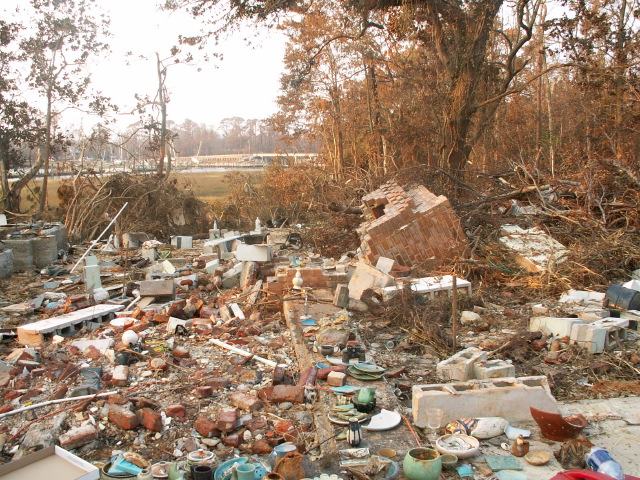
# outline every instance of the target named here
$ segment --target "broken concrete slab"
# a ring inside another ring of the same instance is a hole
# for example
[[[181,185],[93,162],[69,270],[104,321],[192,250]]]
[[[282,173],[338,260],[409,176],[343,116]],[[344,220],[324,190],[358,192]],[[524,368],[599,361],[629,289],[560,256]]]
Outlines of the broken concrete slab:
[[[567,258],[569,251],[566,247],[542,230],[536,227],[529,229],[524,229],[516,225],[503,225],[501,228],[503,235],[499,240],[512,254],[517,263],[529,272],[534,273],[546,272],[550,267],[554,268],[555,264],[563,262]]]
[[[364,257],[370,264],[375,264],[380,256],[393,259],[401,265],[408,266],[420,263],[438,266],[443,260],[465,255],[468,243],[459,221],[446,197],[435,195],[422,185],[406,190],[394,182],[387,182],[378,189],[364,196],[363,201],[368,220],[361,228],[363,234],[361,248]]]
[[[14,263],[13,250],[9,249],[0,252],[0,278],[7,278],[11,276],[14,272]]]
[[[440,426],[454,418],[501,417],[511,422],[531,420],[530,407],[549,412],[558,413],[558,405],[550,391],[546,376],[541,376],[514,378],[502,378],[498,380],[471,380],[467,382],[425,385],[413,385],[412,390],[412,407],[414,423],[418,426],[423,428],[427,426],[427,410],[435,407],[443,410],[442,422]]]
[[[348,284],[349,296],[357,300],[360,300],[364,291],[368,289],[380,289],[391,286],[395,284],[395,279],[391,276],[381,271],[364,261],[359,261],[357,266]]]

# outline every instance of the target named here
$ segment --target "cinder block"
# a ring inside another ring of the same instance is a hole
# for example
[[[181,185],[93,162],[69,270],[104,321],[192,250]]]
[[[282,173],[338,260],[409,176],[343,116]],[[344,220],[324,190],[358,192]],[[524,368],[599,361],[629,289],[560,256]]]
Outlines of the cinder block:
[[[622,341],[626,340],[627,336],[626,328],[629,324],[629,319],[608,317],[589,324],[579,325],[575,326],[571,333],[571,342],[575,343],[585,348],[592,353],[600,353],[618,346]]]
[[[11,276],[14,272],[13,250],[10,249],[0,252],[0,278],[6,278]]]
[[[141,256],[150,260],[150,261],[154,261],[158,259],[158,254],[157,247],[154,247],[150,248],[142,248],[141,251]]]
[[[449,275],[435,277],[428,277],[412,280],[410,286],[411,290],[417,294],[427,295],[429,298],[433,298],[439,294],[451,296],[453,289],[453,276]],[[472,291],[471,283],[469,281],[456,277],[456,288],[459,294],[464,294],[471,295]],[[405,287],[401,284],[382,288],[383,294],[383,301],[388,301]]]
[[[93,320],[104,321],[113,318],[114,313],[124,308],[124,305],[110,305],[100,304],[55,317],[50,318],[22,326],[17,328],[18,338],[18,342],[22,344],[37,346],[42,344],[46,338],[55,335],[61,335],[70,334],[78,330],[85,324]]]
[[[205,271],[210,274],[214,274],[216,270],[220,265],[220,261],[216,259],[206,263],[205,267]]]
[[[395,263],[396,262],[392,259],[381,256],[377,259],[376,268],[384,273],[389,274],[390,274],[391,271]]]
[[[515,377],[515,367],[513,364],[503,360],[495,359],[496,360],[480,361],[473,364],[474,379],[485,380],[495,378],[500,378]]]
[[[239,243],[235,251],[235,257],[240,261],[265,262],[270,262],[273,257],[273,246],[266,244],[256,244],[250,245],[242,243]]]
[[[100,275],[100,265],[89,265],[84,267],[84,276],[86,292],[93,293],[97,289],[103,288],[102,286]]]
[[[487,358],[487,353],[477,348],[471,347],[457,353],[451,357],[437,364],[437,373],[439,377],[446,381],[454,380],[459,381],[465,381],[474,378],[474,364],[479,361],[485,361]]]
[[[557,403],[550,392],[546,376],[534,376],[530,377],[508,378],[489,380],[473,380],[465,382],[442,384],[418,385],[412,386],[412,407],[414,422],[417,426],[423,428],[427,426],[427,409],[438,408],[443,410],[442,422],[441,426],[456,418],[501,417],[511,422],[531,421],[530,407],[553,413],[559,413]]]
[[[336,288],[333,301],[334,305],[340,308],[348,308],[349,304],[349,292],[347,284],[339,284]]]
[[[181,249],[193,249],[193,237],[189,236],[171,236],[171,245],[175,246]]]
[[[145,296],[162,297],[168,297],[175,298],[175,287],[173,279],[166,279],[164,280],[146,280],[140,282],[140,294],[143,298]]]
[[[545,334],[551,334],[558,337],[571,336],[572,328],[576,325],[586,324],[585,322],[578,318],[566,318],[544,317],[531,317],[529,324],[529,332],[541,332]]]

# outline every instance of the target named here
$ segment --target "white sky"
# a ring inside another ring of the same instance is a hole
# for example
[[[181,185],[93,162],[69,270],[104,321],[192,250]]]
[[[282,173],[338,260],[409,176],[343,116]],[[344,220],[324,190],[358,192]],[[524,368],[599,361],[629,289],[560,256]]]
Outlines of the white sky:
[[[212,42],[205,48],[208,53],[216,52],[223,55],[223,59],[213,59],[208,62],[198,61],[199,51],[192,49],[196,59],[194,66],[176,65],[168,69],[167,83],[170,99],[168,106],[168,119],[179,123],[188,118],[195,122],[216,126],[222,119],[230,117],[265,118],[276,112],[275,100],[278,94],[285,40],[281,32],[254,27],[234,35],[217,47]],[[134,94],[154,96],[157,85],[155,51],[162,57],[168,57],[171,46],[176,45],[179,33],[187,36],[197,34],[201,24],[183,12],[175,13],[157,11],[156,4],[159,0],[95,0],[97,4],[111,17],[111,37],[107,40],[111,47],[111,54],[100,59],[93,69],[92,84],[124,111],[132,111],[136,103]],[[95,121],[74,116],[73,120],[67,116],[65,120],[88,127]],[[28,0],[2,0],[0,10],[16,4],[26,4]],[[124,126],[137,121],[138,115],[119,120],[118,124]],[[129,51],[135,54],[127,60],[123,54]],[[251,45],[246,44],[245,37],[251,40]],[[144,60],[137,59],[142,55],[148,59]]]

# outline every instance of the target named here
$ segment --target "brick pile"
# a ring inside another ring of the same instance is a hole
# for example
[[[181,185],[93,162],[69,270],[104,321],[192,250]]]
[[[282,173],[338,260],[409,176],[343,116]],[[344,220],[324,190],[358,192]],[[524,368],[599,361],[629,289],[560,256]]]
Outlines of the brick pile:
[[[393,258],[398,264],[408,266],[419,264],[425,264],[436,267],[445,260],[464,255],[468,245],[467,241],[459,221],[446,197],[435,195],[422,185],[406,190],[394,182],[388,182],[376,190],[363,197],[366,212],[370,220],[364,227],[364,233],[361,246],[364,257],[370,263],[375,265],[379,257]]]
[[[293,285],[293,279],[299,269],[303,280],[303,287],[321,288],[336,289],[337,285],[346,283],[346,273],[326,270],[320,267],[310,266],[300,268],[284,266],[278,266],[275,272],[275,277],[269,277],[266,283],[266,287],[269,291],[281,295]]]

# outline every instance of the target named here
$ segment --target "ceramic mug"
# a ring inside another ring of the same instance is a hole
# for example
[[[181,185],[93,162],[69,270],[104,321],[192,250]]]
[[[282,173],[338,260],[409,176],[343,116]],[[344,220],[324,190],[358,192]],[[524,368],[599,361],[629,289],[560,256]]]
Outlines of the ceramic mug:
[[[255,465],[251,463],[244,463],[236,467],[236,471],[238,480],[254,480]]]

